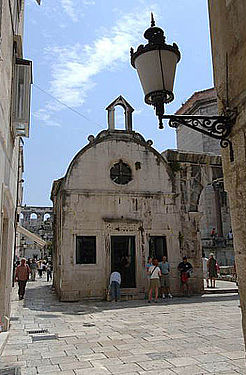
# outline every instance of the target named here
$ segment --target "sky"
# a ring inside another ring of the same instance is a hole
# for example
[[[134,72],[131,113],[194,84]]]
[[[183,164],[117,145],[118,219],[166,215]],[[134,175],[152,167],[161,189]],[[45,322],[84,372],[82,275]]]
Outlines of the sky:
[[[213,81],[207,4],[207,0],[47,0],[42,0],[40,7],[35,0],[26,0],[25,11],[24,57],[33,61],[33,79],[31,113],[30,138],[24,138],[24,204],[36,206],[51,206],[50,194],[53,181],[64,176],[71,160],[78,151],[88,143],[87,137],[91,134],[95,135],[107,127],[106,108],[118,95],[123,95],[135,110],[133,114],[133,128],[147,139],[153,139],[153,147],[161,152],[167,149],[176,148],[175,130],[166,125],[164,130],[158,130],[158,123],[153,107],[144,104],[144,95],[136,72],[130,64],[129,50],[147,42],[143,37],[143,33],[150,25],[150,11],[154,13],[156,24],[164,30],[167,44],[175,43],[180,47],[181,59],[177,67],[174,89],[175,100],[165,107],[166,114],[173,114],[193,93],[213,86]],[[116,115],[116,128],[123,129],[123,110],[117,106]]]

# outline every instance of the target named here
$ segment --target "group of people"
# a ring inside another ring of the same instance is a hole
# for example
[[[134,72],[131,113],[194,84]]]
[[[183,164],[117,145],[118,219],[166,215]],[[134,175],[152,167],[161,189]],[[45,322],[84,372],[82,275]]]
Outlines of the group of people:
[[[170,291],[170,265],[168,261],[166,256],[163,256],[160,263],[157,258],[148,257],[148,260],[146,266],[146,270],[148,281],[148,301],[150,304],[152,300],[152,296],[154,293],[154,302],[157,303],[159,295],[159,290],[161,295],[162,299],[172,298],[172,295]],[[189,279],[192,273],[193,269],[192,265],[188,261],[187,257],[183,256],[183,261],[179,263],[178,268],[180,275],[181,284],[184,296],[186,293],[189,297],[190,293]],[[119,301],[120,297],[121,274],[117,269],[111,273],[108,291],[111,296],[111,300]]]
[[[47,260],[41,260],[35,261],[37,260],[33,259],[27,262],[31,270],[31,281],[35,281],[36,277],[36,270],[40,278],[42,278],[44,273],[46,272],[47,277],[47,281],[50,281],[48,280],[52,279],[52,265],[51,263],[46,261]]]
[[[18,282],[18,292],[19,298],[21,301],[24,297],[25,293],[26,284],[28,280],[35,281],[36,277],[36,272],[38,272],[39,276],[39,278],[42,278],[43,272],[46,272],[47,277],[47,281],[48,281],[53,278],[52,277],[52,263],[44,260],[28,259],[28,261],[27,262],[25,258],[20,259],[22,260],[16,262],[15,277],[15,281]]]
[[[154,302],[157,303],[159,294],[159,290],[163,299],[172,298],[172,295],[170,291],[170,280],[169,276],[170,272],[170,265],[167,260],[166,256],[163,256],[161,262],[158,262],[158,259],[149,257],[147,262],[146,269],[147,275],[149,279],[148,298],[148,303],[151,303],[153,291],[154,291]],[[187,257],[183,256],[183,261],[179,263],[178,268],[180,274],[180,278],[182,290],[184,295],[187,294],[189,297],[190,293],[189,279],[193,270],[191,263],[189,263]]]

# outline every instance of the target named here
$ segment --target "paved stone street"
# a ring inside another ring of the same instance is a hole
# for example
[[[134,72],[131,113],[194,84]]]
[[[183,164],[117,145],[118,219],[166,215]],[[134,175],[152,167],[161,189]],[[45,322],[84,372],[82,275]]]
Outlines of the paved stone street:
[[[62,303],[58,301],[49,283],[43,280],[28,284],[25,302],[18,301],[16,291],[13,299],[10,335],[1,358],[0,365],[20,366],[22,375],[46,374],[75,375],[127,374],[166,375],[185,374],[189,375],[202,374],[246,374],[245,355],[241,327],[241,317],[238,296],[234,294],[208,295],[202,297],[182,298],[175,298],[171,301],[150,305],[143,301],[134,301],[113,303],[105,302]],[[29,333],[29,331],[48,330],[41,333]]]

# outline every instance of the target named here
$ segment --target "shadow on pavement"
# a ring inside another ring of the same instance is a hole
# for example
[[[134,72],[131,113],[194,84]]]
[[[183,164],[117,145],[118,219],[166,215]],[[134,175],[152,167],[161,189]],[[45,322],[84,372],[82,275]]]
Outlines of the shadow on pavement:
[[[164,301],[160,299],[157,304],[152,303],[148,305],[147,300],[139,300],[123,301],[119,302],[93,301],[65,302],[60,302],[55,292],[52,288],[50,284],[38,285],[35,287],[27,288],[24,303],[24,307],[38,312],[37,317],[50,319],[59,317],[55,313],[70,315],[83,315],[110,310],[114,310],[145,307],[149,308],[154,306],[158,308],[163,307],[170,307],[179,304],[181,305],[207,303],[216,302],[226,302],[239,300],[238,294],[229,294],[194,296],[188,298],[182,297],[176,297]],[[46,314],[53,312],[55,314]]]

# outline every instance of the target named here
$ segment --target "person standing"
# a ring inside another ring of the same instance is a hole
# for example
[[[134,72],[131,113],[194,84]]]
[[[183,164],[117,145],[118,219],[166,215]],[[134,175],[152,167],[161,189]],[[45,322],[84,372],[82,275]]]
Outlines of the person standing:
[[[31,281],[35,281],[37,266],[36,260],[34,259],[32,259],[32,263],[31,261],[29,268],[30,266],[31,274]]]
[[[209,259],[208,259],[207,263],[208,275],[210,280],[211,286],[211,288],[215,288],[215,280],[218,276],[217,272],[218,270],[217,262],[215,258],[213,253],[210,253]]]
[[[42,268],[42,260],[40,260],[37,262],[38,268],[39,279],[40,278],[42,278],[43,269]]]
[[[151,265],[152,267],[152,258],[150,255],[147,259],[146,269],[147,275],[150,267]]]
[[[149,271],[148,271],[150,279],[150,283],[148,299],[148,303],[151,303],[152,297],[152,292],[154,289],[155,293],[155,303],[157,303],[158,297],[159,286],[160,282],[159,281],[161,276],[161,272],[159,267],[158,264],[158,260],[155,258],[152,263],[153,263],[153,265],[149,267]]]
[[[185,295],[185,288],[186,290],[187,296],[190,296],[190,290],[189,279],[191,274],[193,270],[192,264],[188,262],[187,256],[183,256],[183,261],[179,263],[178,268],[179,272],[180,271],[181,282],[182,292],[183,290],[183,295]]]
[[[161,271],[161,276],[160,280],[161,284],[161,290],[162,298],[165,299],[167,295],[167,297],[172,298],[172,296],[170,292],[170,279],[169,281],[170,266],[165,255],[162,258],[162,262],[159,263],[159,267]]]
[[[116,300],[114,301],[117,302],[120,298],[120,293],[121,277],[120,273],[117,271],[115,271],[111,273],[109,286],[111,294],[112,299]]]
[[[46,271],[47,275],[47,282],[49,282],[49,279],[52,279],[52,266],[49,262],[47,265]]]
[[[152,257],[150,256],[148,256],[147,261],[145,268],[147,276],[147,292],[145,294],[145,299],[148,299],[149,290],[150,286],[150,280],[149,269],[151,265],[152,267]]]
[[[203,277],[206,281],[207,288],[209,288],[209,284],[208,271],[207,264],[208,258],[206,258],[204,251],[202,254],[202,265],[203,273]]]
[[[233,240],[233,233],[231,228],[230,227],[230,231],[229,231],[227,236],[228,240]]]
[[[21,261],[20,265],[16,268],[15,279],[15,281],[19,281],[18,282],[19,289],[18,290],[19,300],[22,300],[24,298],[26,285],[28,278],[29,280],[30,269],[28,265],[26,264],[26,260],[24,257]]]
[[[46,272],[47,267],[46,262],[47,261],[43,260],[41,266],[42,270],[42,274]]]

